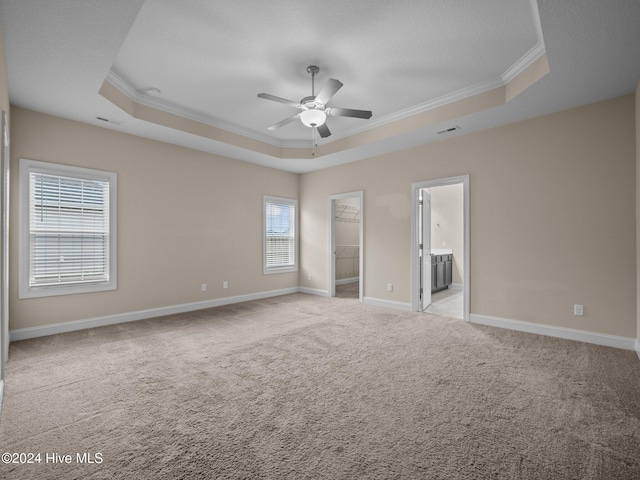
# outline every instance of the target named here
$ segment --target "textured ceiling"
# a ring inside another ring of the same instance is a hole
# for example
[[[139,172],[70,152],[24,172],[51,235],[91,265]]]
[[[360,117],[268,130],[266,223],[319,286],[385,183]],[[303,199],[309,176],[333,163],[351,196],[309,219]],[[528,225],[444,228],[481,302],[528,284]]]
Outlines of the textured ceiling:
[[[159,0],[0,0],[0,18],[4,39],[12,105],[294,172],[310,171],[441,139],[435,132],[455,124],[461,127],[450,137],[633,92],[640,77],[640,2],[636,0],[482,0],[317,1],[293,0],[263,1]],[[310,158],[311,130],[295,122],[273,133],[267,127],[297,112],[289,106],[257,98],[261,91],[296,101],[310,94],[311,83],[305,68],[311,63],[320,66],[315,92],[331,77],[345,84],[328,104],[332,106],[373,110],[371,120],[331,117],[327,120],[333,136],[320,141],[317,158]],[[414,120],[447,104],[503,86],[542,55],[548,62],[548,72],[501,102],[423,123]],[[211,129],[180,128],[181,117]],[[172,122],[158,122],[149,112],[169,112]],[[158,97],[145,94],[149,86],[162,90]],[[114,86],[110,95],[104,94],[104,86]]]
[[[335,136],[342,136],[388,119],[392,115],[451,93],[496,79],[540,43],[536,31],[537,22],[529,0],[401,1],[374,0],[354,1],[335,0],[316,2],[294,0],[225,2],[190,0],[188,9],[180,2],[168,0],[146,0],[114,62],[112,72],[140,94],[152,86],[163,91],[156,106],[167,105],[206,117],[217,126],[243,131],[257,138],[268,136],[277,144],[308,144],[311,132],[298,121],[275,132],[267,132],[267,126],[298,112],[290,107],[256,98],[257,93],[264,92],[298,101],[311,93],[311,80],[306,71],[308,65],[318,65],[320,69],[316,86],[321,87],[328,78],[335,78],[345,83],[330,105],[374,111],[373,121],[345,118],[330,118],[329,125]]]

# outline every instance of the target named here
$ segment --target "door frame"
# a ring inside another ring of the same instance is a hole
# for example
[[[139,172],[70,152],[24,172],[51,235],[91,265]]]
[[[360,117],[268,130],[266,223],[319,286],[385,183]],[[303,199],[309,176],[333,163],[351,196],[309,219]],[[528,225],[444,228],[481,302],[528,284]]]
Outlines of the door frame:
[[[9,188],[10,163],[9,146],[9,127],[6,110],[2,112],[1,150],[0,171],[1,186],[0,184],[0,230],[0,319],[1,337],[0,354],[2,359],[0,371],[0,383],[4,380],[6,365],[8,361],[8,355],[10,336],[8,324],[9,320],[9,300],[8,296],[9,290]],[[0,393],[0,404],[1,402],[1,391]]]
[[[418,219],[419,211],[418,207],[419,195],[419,190],[427,188],[459,184],[463,184],[463,214],[464,258],[464,284],[463,288],[464,304],[463,316],[465,321],[469,321],[470,311],[470,205],[469,186],[470,180],[469,175],[462,175],[460,176],[450,177],[419,182],[415,182],[411,184],[411,309],[416,312],[420,311],[420,300],[419,291],[420,285],[419,270],[418,237]]]
[[[328,230],[329,234],[328,242],[329,248],[328,252],[329,292],[329,297],[335,297],[336,282],[335,277],[335,216],[335,201],[348,198],[358,198],[360,203],[359,241],[359,300],[362,304],[364,300],[364,203],[364,191],[349,192],[329,195],[329,226]]]
[[[421,205],[419,204],[418,209],[419,213],[418,224],[422,226],[422,232],[418,229],[418,243],[422,234],[422,240],[423,248],[417,250],[422,250],[422,259],[419,272],[419,287],[421,294],[419,310],[424,311],[432,302],[431,296],[432,282],[431,260],[430,255],[428,261],[428,272],[425,266],[427,261],[425,253],[426,251],[425,245],[431,248],[431,195],[423,189],[418,189],[419,201],[421,198]],[[428,226],[426,226],[425,220],[428,216]],[[424,302],[426,297],[428,297],[428,302]],[[428,201],[428,209],[426,207]],[[428,215],[426,213],[428,210]]]

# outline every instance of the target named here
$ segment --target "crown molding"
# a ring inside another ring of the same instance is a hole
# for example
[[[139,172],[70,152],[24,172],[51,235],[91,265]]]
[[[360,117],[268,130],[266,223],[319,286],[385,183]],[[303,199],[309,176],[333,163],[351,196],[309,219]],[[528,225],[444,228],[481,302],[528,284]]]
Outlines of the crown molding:
[[[546,53],[545,47],[541,37],[541,30],[537,28],[539,41],[524,55],[519,59],[500,76],[456,91],[419,104],[370,121],[363,125],[350,130],[341,134],[332,133],[331,139],[322,143],[328,143],[411,117],[419,114],[482,94],[495,89],[504,87],[517,77]],[[280,141],[265,134],[224,121],[174,104],[158,98],[143,94],[135,89],[111,69],[105,79],[131,100],[136,103],[194,121],[265,143],[282,149],[309,148],[309,142],[303,142],[298,140],[288,141]],[[535,17],[538,22],[540,17]]]
[[[544,45],[539,42],[534,46],[528,52],[515,63],[500,76],[500,80],[506,85],[519,75],[546,53]]]
[[[499,88],[504,87],[529,67],[546,53],[545,46],[539,42],[534,46],[528,52],[502,74],[498,77],[449,93],[428,101],[368,122],[365,126],[358,127],[344,134],[332,135],[332,140],[336,140],[366,131],[373,128],[381,126],[432,110],[447,105]]]
[[[373,128],[382,126],[444,106],[504,86],[504,84],[500,78],[495,78],[436,98],[428,101],[384,116],[368,122],[365,126],[358,127],[342,135],[334,135],[332,132],[332,139],[335,140],[363,132]]]
[[[133,102],[187,119],[243,136],[255,140],[280,148],[309,148],[310,142],[288,141],[279,141],[267,135],[233,124],[229,122],[225,122],[212,116],[206,115],[175,104],[162,99],[143,94],[134,88],[114,71],[114,70],[110,70],[106,78],[106,80],[128,97]]]

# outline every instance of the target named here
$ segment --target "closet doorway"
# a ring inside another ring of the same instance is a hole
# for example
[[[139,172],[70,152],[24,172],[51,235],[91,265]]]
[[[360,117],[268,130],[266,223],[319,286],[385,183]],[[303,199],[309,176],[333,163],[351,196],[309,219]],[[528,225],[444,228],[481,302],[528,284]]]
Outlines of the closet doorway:
[[[364,293],[363,277],[363,192],[359,191],[332,195],[329,196],[329,285],[329,293],[331,297],[354,298],[362,302]]]

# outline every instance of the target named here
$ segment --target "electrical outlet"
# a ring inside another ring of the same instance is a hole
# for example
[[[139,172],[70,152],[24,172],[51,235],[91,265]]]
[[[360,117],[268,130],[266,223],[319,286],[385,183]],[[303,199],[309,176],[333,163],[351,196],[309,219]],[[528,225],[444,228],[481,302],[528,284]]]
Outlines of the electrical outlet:
[[[308,274],[308,280],[311,281],[312,279],[312,274]]]
[[[574,307],[574,315],[579,316],[583,316],[584,314],[584,307],[583,305],[575,304]]]
[[[205,283],[201,284],[201,290],[202,292],[206,292],[207,290],[207,285],[208,284]]]
[[[393,292],[393,284],[389,283],[388,285],[387,283],[387,292]]]
[[[223,281],[223,289],[227,289],[228,287],[228,281]]]

